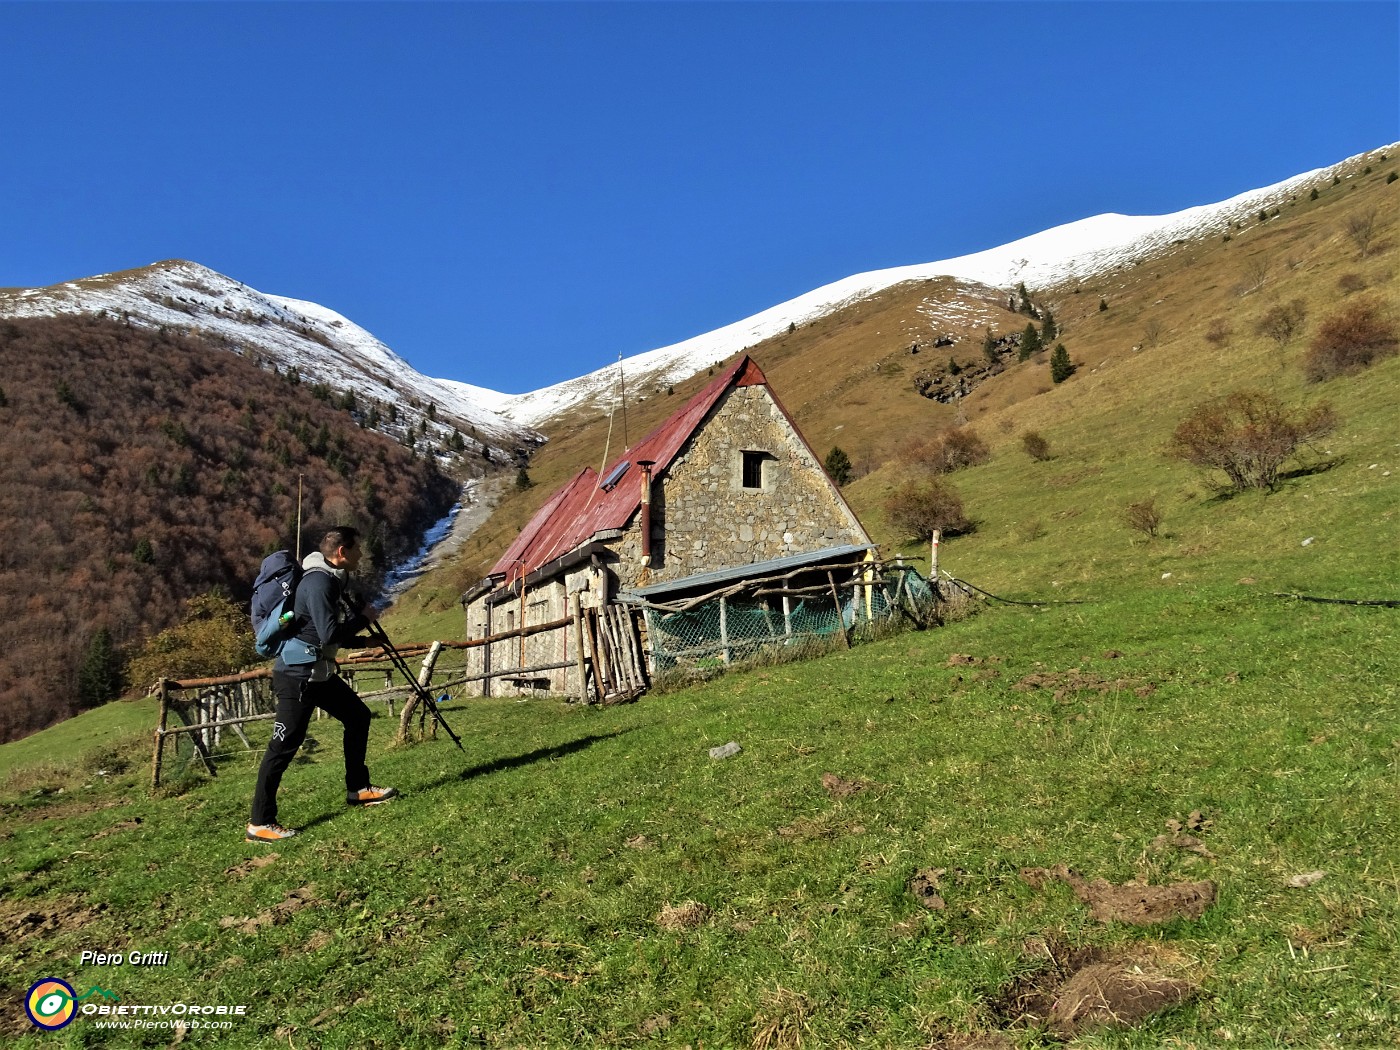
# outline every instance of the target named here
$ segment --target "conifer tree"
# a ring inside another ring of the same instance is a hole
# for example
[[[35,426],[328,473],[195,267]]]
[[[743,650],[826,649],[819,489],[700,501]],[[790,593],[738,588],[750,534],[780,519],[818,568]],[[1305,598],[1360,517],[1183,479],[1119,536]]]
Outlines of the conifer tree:
[[[833,446],[825,458],[824,465],[827,472],[838,486],[844,486],[851,478],[852,466],[849,456],[838,446]]]
[[[999,359],[999,352],[997,344],[997,339],[992,329],[988,327],[985,332],[983,347],[984,356],[989,363],[995,365]]]
[[[107,627],[100,627],[91,638],[78,673],[78,698],[82,707],[87,708],[98,706],[116,698],[119,694],[122,686],[120,660]]]
[[[1021,338],[1018,360],[1025,361],[1043,348],[1039,334],[1032,323],[1027,323]]]
[[[1043,312],[1043,317],[1044,321],[1040,337],[1042,345],[1047,345],[1054,341],[1058,335],[1058,328],[1052,313],[1047,307]]]
[[[1054,384],[1059,384],[1072,375],[1075,369],[1063,344],[1059,342],[1053,350],[1050,362],[1051,377]]]

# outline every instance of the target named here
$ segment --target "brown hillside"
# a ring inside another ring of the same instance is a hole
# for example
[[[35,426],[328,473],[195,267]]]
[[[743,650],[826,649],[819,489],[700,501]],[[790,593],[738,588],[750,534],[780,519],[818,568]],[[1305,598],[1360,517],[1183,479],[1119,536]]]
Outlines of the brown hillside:
[[[379,565],[411,549],[424,528],[453,504],[458,486],[432,464],[378,433],[362,430],[348,413],[233,354],[213,349],[197,340],[88,317],[0,320],[0,606],[7,610],[6,646],[0,652],[0,740],[14,739],[73,713],[79,705],[78,670],[98,630],[106,628],[119,650],[129,651],[183,615],[185,599],[218,586],[244,601],[262,555],[294,539],[298,474],[304,474],[306,522],[353,521],[371,530],[370,552]]]
[[[982,362],[984,334],[1019,335],[1030,318],[1008,308],[1015,289],[988,289],[944,279],[903,284],[749,348],[819,457],[838,444],[850,455],[858,478],[846,491],[856,510],[882,541],[906,542],[886,527],[878,507],[902,471],[898,452],[906,443],[962,421],[977,427],[996,453],[1020,455],[1020,436],[1029,428],[1053,433],[1102,415],[1109,444],[1160,444],[1187,406],[1220,389],[1293,368],[1312,330],[1328,311],[1353,294],[1376,296],[1395,309],[1400,183],[1387,181],[1397,169],[1397,158],[1359,160],[1317,181],[1315,200],[1306,186],[1285,206],[1221,234],[1179,243],[1162,253],[1075,286],[1029,289],[1035,306],[1051,310],[1077,372],[1060,387],[1050,381],[1048,350],[1022,363],[1009,345],[996,372],[960,401],[946,404],[921,396],[915,386],[920,373]],[[535,487],[508,495],[451,566],[424,581],[411,602],[426,613],[455,611],[458,594],[483,574],[541,502],[583,465],[601,466],[610,420],[595,413],[574,412],[545,426],[550,441],[536,452],[529,468]],[[709,378],[704,372],[668,391],[629,392],[625,432],[634,441],[663,419]],[[1284,347],[1255,331],[1267,310],[1302,298],[1308,322]],[[1363,255],[1354,228],[1374,217],[1375,231]],[[612,421],[611,456],[623,448],[621,412]],[[934,348],[939,336],[955,337],[953,347]]]

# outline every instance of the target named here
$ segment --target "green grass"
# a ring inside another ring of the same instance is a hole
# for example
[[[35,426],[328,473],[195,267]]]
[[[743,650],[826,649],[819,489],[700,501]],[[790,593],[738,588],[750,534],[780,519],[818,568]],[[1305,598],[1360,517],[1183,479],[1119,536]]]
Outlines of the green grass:
[[[170,1046],[171,1030],[106,1031],[83,1017],[57,1035],[34,1034],[17,1005],[42,976],[110,989],[127,1004],[246,1004],[249,1013],[226,1032],[190,1032],[186,1042],[244,1047],[936,1047],[957,1033],[1001,1033],[1020,1050],[1060,1045],[1041,1029],[1013,1025],[1000,1005],[1045,963],[1047,947],[1152,950],[1198,989],[1191,999],[1132,1028],[1077,1035],[1075,1049],[1394,1046],[1400,1023],[1400,725],[1400,609],[1293,602],[1274,592],[1400,599],[1400,441],[1393,426],[1400,358],[1348,379],[1305,387],[1296,369],[1306,338],[1280,350],[1250,333],[1269,303],[1305,296],[1314,322],[1334,307],[1339,276],[1353,270],[1393,303],[1399,238],[1392,218],[1383,251],[1359,261],[1339,230],[1349,207],[1393,213],[1382,169],[1358,192],[1290,210],[1291,220],[1115,276],[1113,284],[1050,296],[1081,371],[1053,389],[1028,365],[975,392],[965,408],[994,453],[990,463],[954,476],[977,530],[942,546],[943,567],[999,596],[1043,600],[1039,608],[993,604],[971,619],[600,709],[476,699],[447,706],[467,754],[440,740],[396,748],[393,719],[375,718],[370,761],[377,782],[398,785],[405,797],[367,812],[342,806],[338,725],[321,721],[282,785],[282,817],[305,833],[274,850],[243,842],[257,755],[224,757],[216,780],[192,770],[149,792],[150,703],[112,704],[0,749],[0,964],[12,1013],[0,1016],[0,1034],[23,1045]],[[1287,479],[1278,492],[1220,498],[1212,478],[1160,455],[1174,424],[1204,395],[1260,386],[1292,405],[1332,398],[1344,425],[1313,460],[1332,468]],[[1114,883],[1214,880],[1219,899],[1201,918],[1145,927],[1099,922],[1061,881],[1034,890],[1020,870],[1060,864]],[[884,528],[878,506],[898,472],[883,451],[932,410],[913,394],[877,435],[867,418],[799,418],[823,449],[836,422],[866,433],[875,470],[845,492],[889,551],[926,554]],[[411,591],[390,617],[397,641],[462,636],[457,596],[480,551]],[[822,370],[800,355],[799,332],[764,358],[788,403],[841,405]],[[598,427],[559,434],[531,467],[559,481],[596,452]],[[79,966],[82,950],[170,952],[165,968]],[[1165,513],[1164,535],[1146,542],[1121,523],[1123,508],[1150,495]],[[1275,260],[1265,294],[1234,292],[1242,267],[1271,251]],[[1154,842],[1196,812],[1206,855]],[[860,319],[852,314],[817,349],[851,361]],[[908,882],[938,868],[944,910],[923,908]],[[1055,459],[1033,463],[1019,445],[1032,428],[1050,440]],[[824,772],[867,785],[841,800],[822,789]],[[515,527],[504,517],[483,528],[479,545],[508,543]],[[1229,346],[1206,343],[1207,324],[1223,316],[1235,325]],[[1130,352],[1152,321],[1166,326],[1161,345]],[[717,762],[706,751],[732,739],[744,752]],[[687,904],[692,926],[657,922]],[[1289,878],[1319,870],[1321,881],[1290,889]]]
[[[572,709],[550,702],[465,701],[447,713],[468,746],[465,757],[443,740],[394,749],[391,719],[376,718],[371,746],[376,781],[399,785],[406,797],[366,812],[341,806],[337,724],[313,722],[318,746],[289,770],[282,792],[283,818],[307,830],[273,851],[240,840],[254,778],[252,757],[225,759],[219,777],[148,797],[145,766],[52,794],[10,793],[1,883],[6,938],[0,949],[12,1002],[44,975],[111,989],[129,1003],[209,1002],[250,1006],[231,1032],[190,1034],[231,1046],[733,1046],[768,1045],[927,1046],[939,1033],[1001,1030],[990,1009],[999,991],[1035,966],[1027,940],[1051,935],[1072,946],[1145,944],[1170,948],[1201,989],[1196,998],[1134,1029],[1079,1037],[1081,1047],[1219,1046],[1349,1046],[1387,1045],[1400,1022],[1397,928],[1400,657],[1395,610],[1295,604],[1231,585],[1129,590],[1091,604],[991,609],[971,620],[608,709]],[[1060,863],[1111,882],[1215,879],[1220,901],[1200,919],[1145,929],[1097,922],[1063,885],[1032,891],[1018,870]],[[101,1032],[83,1017],[58,1036],[22,1035],[21,1044],[166,1046],[171,1032]],[[1195,809],[1213,821],[1200,835],[1214,859],[1150,844]],[[78,967],[82,949],[171,952],[163,969]],[[924,910],[906,888],[913,873],[941,867],[945,911]],[[655,922],[663,908],[691,901],[709,909],[700,925],[669,932]],[[824,771],[868,784],[839,802],[821,789]],[[28,936],[18,914],[66,914]],[[1320,869],[1328,876],[1307,889],[1287,889],[1288,877]],[[1011,1029],[1013,1046],[1051,1045],[1034,1029]],[[743,754],[714,762],[706,749],[735,739]],[[311,903],[275,912],[290,893],[310,887]],[[279,857],[260,869],[238,867],[271,851]]]

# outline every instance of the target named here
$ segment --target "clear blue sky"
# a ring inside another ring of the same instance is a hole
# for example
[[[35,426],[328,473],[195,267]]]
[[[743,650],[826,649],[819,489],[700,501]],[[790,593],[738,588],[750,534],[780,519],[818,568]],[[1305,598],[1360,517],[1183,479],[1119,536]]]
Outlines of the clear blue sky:
[[[1400,5],[1390,2],[1108,3],[17,3],[0,0],[0,286],[43,285],[175,257],[192,259],[263,291],[320,302],[369,329],[423,372],[514,393],[537,388],[724,325],[851,273],[966,254],[1102,211],[1158,215],[1232,196],[1400,139]]]

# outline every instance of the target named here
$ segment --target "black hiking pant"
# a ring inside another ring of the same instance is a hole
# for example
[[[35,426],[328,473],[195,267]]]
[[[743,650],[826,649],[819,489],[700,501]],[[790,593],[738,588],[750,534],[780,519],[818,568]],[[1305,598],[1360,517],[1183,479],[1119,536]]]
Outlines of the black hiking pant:
[[[314,709],[320,707],[344,726],[345,781],[347,794],[370,786],[370,777],[365,761],[371,712],[346,681],[334,675],[322,683],[273,671],[273,691],[278,700],[272,738],[260,766],[252,809],[251,823],[257,825],[277,823],[277,793],[283,774],[304,741]]]

